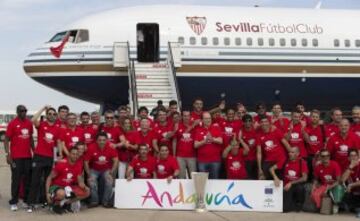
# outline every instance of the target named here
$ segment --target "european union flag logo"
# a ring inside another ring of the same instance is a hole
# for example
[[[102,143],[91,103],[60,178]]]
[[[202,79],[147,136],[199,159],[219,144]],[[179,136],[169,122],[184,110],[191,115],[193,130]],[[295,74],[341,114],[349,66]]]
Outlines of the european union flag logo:
[[[273,194],[273,188],[266,187],[264,191],[265,191],[265,194],[270,194],[268,195]]]

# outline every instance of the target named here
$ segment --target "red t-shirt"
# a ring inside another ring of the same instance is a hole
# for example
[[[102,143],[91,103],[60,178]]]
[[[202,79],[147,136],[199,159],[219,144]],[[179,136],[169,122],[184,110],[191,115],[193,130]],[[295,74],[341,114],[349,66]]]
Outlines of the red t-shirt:
[[[222,130],[223,144],[223,148],[226,148],[230,143],[234,136],[237,140],[239,132],[242,126],[242,121],[238,120],[233,120],[235,121],[222,121],[220,124]]]
[[[322,165],[324,164],[319,164],[315,167],[314,172],[314,177],[319,180],[322,185],[329,184],[329,185],[333,184],[336,180],[341,174],[341,171],[339,165],[334,161],[330,161],[329,165],[327,166]]]
[[[55,125],[62,129],[66,129],[67,127],[66,121],[61,121],[58,117],[55,122]]]
[[[166,125],[161,125],[158,123],[156,123],[154,128],[153,129],[154,135],[154,140],[157,140],[158,147],[161,144],[165,144],[168,146],[170,153],[171,156],[173,151],[172,148],[172,137],[168,138],[166,138],[166,135],[172,132],[173,132],[173,125],[167,123]]]
[[[230,150],[230,152],[227,157],[226,159],[226,163],[227,179],[245,179],[247,178],[247,174],[245,166],[243,153],[243,149],[240,149],[237,155],[233,155]]]
[[[197,156],[198,162],[202,162],[206,163],[213,162],[220,162],[221,160],[222,145],[221,145],[214,143],[208,142],[198,148],[197,151]],[[213,138],[216,138],[221,137],[221,128],[216,124],[212,124],[209,128],[201,127],[199,127],[196,131],[195,140],[198,141],[203,141],[208,133],[210,133]]]
[[[305,129],[305,130],[309,137],[309,143],[307,143],[307,150],[309,155],[313,155],[317,154],[320,150],[324,148],[324,135],[325,135],[320,125],[313,127],[312,125],[308,125]]]
[[[253,118],[254,122],[260,123],[260,117],[257,113]],[[267,114],[265,114],[265,115],[269,121],[270,123],[271,121],[271,116],[270,116]]]
[[[194,147],[194,132],[195,131],[191,130],[187,132],[187,128],[184,124],[180,123],[179,126],[179,127],[175,135],[177,137],[176,156],[181,157],[188,158],[192,158],[196,157],[196,153]]]
[[[67,159],[63,159],[65,160],[58,161],[53,168],[53,172],[57,173],[56,174],[56,176],[52,181],[52,185],[56,185],[62,187],[76,185],[78,181],[77,179],[79,175],[81,175],[83,171],[83,164],[77,162],[73,164],[70,164]]]
[[[303,114],[302,113],[300,120],[306,123],[306,125],[310,125],[311,123],[311,118],[310,117]]]
[[[134,128],[138,131],[140,131],[140,122],[141,120],[139,119],[137,120],[133,120],[132,123],[133,128]],[[154,121],[150,118],[146,118],[149,120],[150,124],[150,125],[151,130],[154,126]]]
[[[286,156],[284,148],[281,143],[281,141],[283,137],[282,133],[277,129],[274,130],[267,133],[265,133],[261,130],[259,131],[257,140],[257,144],[261,146],[264,161],[272,162],[276,162],[278,168],[282,168],[284,163],[285,163],[287,157]]]
[[[293,124],[293,129],[290,135],[288,142],[289,142],[290,146],[294,147],[295,146],[299,148],[300,153],[300,157],[305,158],[307,157],[307,151],[305,147],[305,144],[303,135],[302,131],[302,127],[301,123],[299,123],[294,125]],[[289,127],[287,131],[291,131]]]
[[[360,138],[360,123],[353,123],[351,126],[350,130],[354,133]]]
[[[301,178],[303,173],[309,174],[308,173],[308,169],[307,164],[304,160],[300,159],[293,161],[289,161],[285,164],[284,169],[284,175],[283,173],[284,181],[284,185],[292,181],[295,181]]]
[[[249,152],[247,156],[245,156],[245,160],[247,161],[251,161],[256,160],[256,154],[257,138],[257,134],[255,130],[255,129],[252,128],[250,131],[248,131],[244,128],[240,131],[242,131],[242,137],[243,141],[247,144],[249,148]]]
[[[334,124],[335,123],[332,123],[325,125],[325,133],[327,138],[329,138],[334,135],[338,133],[339,133],[339,129],[338,125]]]
[[[191,114],[191,121],[200,120],[202,119],[202,112],[198,113],[194,111],[192,111]]]
[[[84,142],[84,130],[78,127],[74,127],[76,128],[73,130],[69,128],[61,129],[60,138],[60,140],[64,142],[65,143],[65,147],[69,150],[73,148],[77,142]]]
[[[154,178],[153,175],[154,171],[155,173],[156,161],[154,157],[148,156],[146,161],[141,160],[139,156],[138,155],[133,158],[129,165],[134,168],[134,178],[145,179],[150,179]]]
[[[155,136],[155,135],[152,130],[151,131],[147,131],[149,132],[145,135],[140,131],[138,131],[139,143],[140,144],[147,144],[147,145],[149,149],[149,155],[153,155],[154,151],[153,147],[153,143],[152,142]]]
[[[169,155],[166,159],[157,159],[156,162],[156,171],[155,171],[157,179],[163,179],[173,175],[176,170],[179,170],[179,166],[177,161],[175,157]]]
[[[338,133],[330,137],[330,138],[327,143],[327,148],[330,152],[333,160],[334,160],[338,163],[340,167],[343,173],[348,166],[349,164],[348,156],[348,153],[351,148],[360,149],[360,146],[359,139],[355,134],[350,131],[349,132],[345,139]]]
[[[112,168],[113,164],[113,159],[118,159],[118,157],[117,153],[115,149],[111,147],[109,143],[107,143],[103,149],[100,148],[97,143],[94,143],[89,146],[85,156],[84,160],[89,162],[89,167],[94,170],[99,171],[104,171],[109,170]]]
[[[87,144],[91,144],[95,142],[96,136],[98,132],[98,126],[93,124],[89,124],[91,125],[79,125],[79,127],[83,129],[84,133],[84,142]]]
[[[137,154],[137,150],[131,150],[123,148],[119,148],[118,151],[119,160],[122,162],[130,162],[135,155]],[[131,131],[125,132],[124,130],[124,135],[126,140],[132,145],[135,145],[140,143],[139,133],[138,132],[134,130],[135,131]]]
[[[290,125],[290,120],[288,118],[284,117],[281,117],[278,119],[271,118],[271,121],[273,125],[283,133],[286,133],[288,131],[289,123]]]
[[[360,179],[360,167],[359,165],[355,167],[351,170],[350,176],[347,181],[349,183],[354,183],[359,181]],[[360,195],[360,187],[355,187],[350,191],[353,193],[357,193],[355,194]]]
[[[10,155],[12,159],[25,158],[30,158],[32,157],[31,148],[31,141],[33,133],[33,127],[32,122],[28,119],[24,119],[24,121],[21,120],[17,117],[11,121],[8,125],[7,127],[6,136],[10,138]]]
[[[57,144],[57,140],[59,139],[61,130],[58,125],[52,124],[54,125],[50,125],[47,121],[41,121],[39,127],[37,128],[38,132],[37,146],[36,147],[34,151],[34,153],[41,156],[50,157],[54,157],[54,148],[56,148]]]
[[[101,130],[103,132],[107,133],[107,137],[109,142],[114,144],[118,144],[120,141],[120,136],[122,135],[122,131],[121,131],[120,127],[116,126],[109,127],[109,126],[104,125]]]

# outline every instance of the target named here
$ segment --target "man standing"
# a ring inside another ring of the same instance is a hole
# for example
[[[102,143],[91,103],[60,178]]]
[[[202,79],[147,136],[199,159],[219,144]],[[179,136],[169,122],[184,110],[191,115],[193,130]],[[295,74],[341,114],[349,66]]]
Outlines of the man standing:
[[[57,126],[63,129],[65,129],[67,125],[67,116],[69,112],[69,107],[65,105],[62,105],[58,107],[58,117],[55,123]]]
[[[133,121],[133,126],[136,130],[140,130],[140,123],[142,120],[143,119],[147,119],[149,121],[150,125],[150,129],[152,129],[154,125],[154,124],[153,120],[149,117],[149,113],[148,109],[144,106],[143,106],[138,109],[138,119]]]
[[[306,161],[301,158],[299,154],[299,149],[296,147],[292,147],[288,153],[289,159],[285,165],[282,176],[284,180],[283,203],[283,211],[285,212],[296,211],[300,211],[302,207],[305,200],[304,196],[305,192],[304,185],[307,180],[308,169],[307,166]],[[276,163],[270,170],[272,175],[274,179],[275,186],[280,186],[280,178],[276,174],[275,170],[277,169]]]
[[[53,166],[54,157],[56,153],[57,146],[60,143],[59,138],[60,134],[60,130],[59,126],[55,124],[57,114],[55,109],[49,106],[45,106],[34,115],[32,119],[32,122],[37,129],[38,133],[37,145],[34,151],[34,155],[32,165],[32,173],[31,186],[28,199],[29,209],[28,207],[28,212],[32,212],[37,201],[37,198],[40,194],[40,203],[44,204],[46,203],[45,190],[45,182],[44,182],[49,175]],[[40,121],[41,114],[45,111],[46,113],[46,121]]]
[[[285,137],[290,145],[290,146],[295,147],[295,146],[299,148],[301,158],[307,158],[307,151],[305,147],[304,136],[306,136],[305,127],[306,123],[301,122],[301,113],[297,110],[296,110],[291,113],[291,121],[290,123],[286,134]]]
[[[11,211],[15,211],[18,210],[17,203],[18,203],[20,183],[23,181],[25,190],[25,197],[24,202],[27,202],[27,198],[29,191],[30,184],[32,149],[34,144],[32,135],[33,133],[33,126],[30,120],[26,118],[27,108],[23,105],[18,105],[16,109],[17,117],[10,122],[7,128],[4,146],[5,146],[6,158],[7,162],[11,167],[11,199],[9,202]]]
[[[222,127],[223,141],[223,148],[225,149],[229,145],[231,140],[235,137],[237,140],[237,135],[238,135],[240,130],[242,126],[242,121],[240,120],[235,120],[235,110],[231,108],[228,108],[226,114],[226,120],[225,120],[220,123],[221,129]]]
[[[218,179],[220,174],[221,160],[221,156],[223,140],[221,134],[221,129],[218,125],[212,124],[212,120],[211,116],[209,112],[204,112],[202,115],[203,126],[198,128],[196,132],[194,146],[197,150],[197,154],[198,168],[200,172],[209,172],[209,179]]]
[[[155,135],[153,131],[151,130],[150,125],[150,121],[147,119],[142,119],[140,122],[140,129],[138,132],[138,138],[139,136],[138,143],[139,141],[138,145],[143,144],[147,145],[148,149],[147,152],[148,150],[149,155],[152,155],[157,154],[154,149],[153,146],[153,140],[155,137]]]
[[[97,133],[96,143],[90,145],[86,154],[84,163],[85,167],[85,171],[87,175],[88,179],[88,183],[90,187],[91,193],[90,206],[94,207],[98,205],[100,200],[102,205],[106,208],[112,207],[113,203],[111,201],[113,192],[113,188],[119,162],[117,153],[115,149],[107,142],[107,134],[103,132]],[[103,183],[103,191],[101,191],[103,194],[102,199],[99,195],[99,183],[101,182]]]
[[[248,154],[249,150],[248,147],[241,149],[240,150],[240,146],[239,141],[238,143],[234,137],[230,143],[224,150],[222,154],[222,156],[225,160],[226,178],[229,179],[235,180],[236,179],[247,179],[247,175],[245,165],[244,157]]]
[[[355,134],[350,131],[350,124],[348,120],[346,119],[342,119],[344,120],[341,120],[339,125],[340,131],[329,138],[326,148],[330,151],[332,159],[338,163],[340,167],[342,172],[344,172],[349,165],[348,155],[348,151],[353,148],[354,149],[360,149],[360,144],[359,139]]]
[[[84,143],[84,132],[79,126],[78,128],[76,124],[77,122],[77,118],[76,114],[70,112],[67,116],[67,124],[66,128],[61,130],[60,139],[61,140],[60,145],[61,147],[59,151],[60,151],[60,158],[64,158],[63,157],[65,153],[65,156],[68,156],[69,152],[70,149],[74,147],[76,143],[80,141]]]
[[[290,122],[290,120],[282,115],[282,108],[280,103],[275,103],[274,105],[273,103],[272,111],[273,115],[271,117],[271,121],[272,125],[273,125],[278,129],[285,134],[288,130]]]
[[[98,131],[98,126],[94,124],[90,124],[90,116],[88,112],[82,112],[80,115],[80,119],[81,123],[79,126],[84,132],[84,140],[85,144],[92,144],[94,141],[95,143],[95,138]]]
[[[336,107],[331,110],[331,120],[333,121],[325,126],[326,132],[326,136],[328,140],[331,136],[332,136],[339,132],[339,127],[340,123],[343,118],[341,109]]]
[[[158,112],[158,121],[155,125],[153,129],[155,137],[154,136],[153,143],[153,147],[155,151],[155,152],[159,152],[159,145],[160,143],[164,144],[168,147],[170,151],[170,155],[173,155],[172,138],[174,134],[174,129],[172,124],[167,121],[167,117],[165,109],[159,109]]]
[[[243,127],[239,133],[239,140],[241,140],[246,143],[249,149],[249,153],[245,156],[244,155],[245,165],[246,169],[248,178],[254,180],[258,179],[258,174],[256,157],[257,145],[257,134],[254,128],[253,119],[250,114],[247,114],[242,117]]]
[[[353,106],[352,113],[352,119],[353,121],[351,127],[352,132],[354,132],[360,139],[360,106],[355,106],[354,108]]]

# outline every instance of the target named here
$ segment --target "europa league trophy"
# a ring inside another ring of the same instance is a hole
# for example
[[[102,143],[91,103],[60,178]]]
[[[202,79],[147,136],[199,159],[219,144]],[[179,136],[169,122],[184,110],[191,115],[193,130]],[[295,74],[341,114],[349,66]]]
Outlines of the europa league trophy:
[[[204,212],[206,211],[205,198],[205,189],[208,178],[208,173],[202,172],[192,172],[191,175],[194,182],[195,187],[196,199],[196,204],[195,208],[196,212]]]

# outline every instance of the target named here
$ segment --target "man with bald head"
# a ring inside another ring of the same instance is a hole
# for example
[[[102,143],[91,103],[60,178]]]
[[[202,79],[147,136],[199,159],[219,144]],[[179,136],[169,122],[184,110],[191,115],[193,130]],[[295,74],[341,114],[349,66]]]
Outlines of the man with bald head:
[[[343,119],[340,121],[339,128],[339,132],[332,136],[329,140],[326,146],[326,147],[329,151],[331,154],[331,158],[339,164],[342,172],[344,172],[349,165],[348,154],[349,150],[352,149],[360,149],[360,143],[359,139],[354,133],[350,131],[350,123],[347,119]]]

